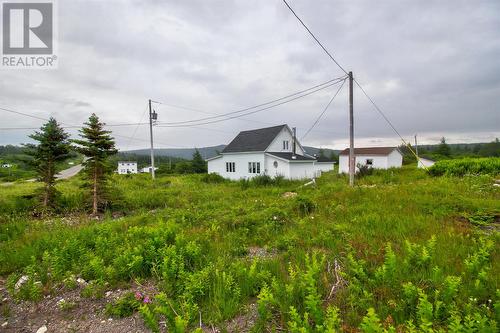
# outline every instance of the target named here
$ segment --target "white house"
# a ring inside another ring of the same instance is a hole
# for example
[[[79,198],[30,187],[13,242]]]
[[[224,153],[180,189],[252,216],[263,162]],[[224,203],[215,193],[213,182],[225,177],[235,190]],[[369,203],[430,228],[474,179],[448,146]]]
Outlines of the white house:
[[[435,160],[434,162],[433,160],[421,157],[419,157],[419,162],[418,160],[417,167],[420,168],[429,168],[433,165],[435,164]]]
[[[252,178],[257,175],[265,174],[273,177],[282,176],[288,179],[298,179],[313,178],[319,176],[322,170],[333,170],[333,162],[318,165],[316,158],[307,154],[287,124],[277,126],[240,132],[219,155],[208,160],[208,173],[216,173],[226,178],[235,180]]]
[[[394,147],[374,147],[372,148],[355,148],[354,151],[356,170],[358,170],[358,165],[362,166],[366,165],[378,169],[386,169],[394,167],[398,168],[402,166],[402,159],[403,157],[400,151]],[[349,173],[349,147],[339,153],[339,173]]]
[[[118,164],[118,168],[117,170],[118,174],[137,174],[138,171],[137,166],[137,162],[129,161],[119,161]]]
[[[138,171],[141,173],[151,173],[151,168],[152,170],[151,166],[147,166],[147,167],[142,168]],[[158,167],[155,167],[154,169],[155,171],[158,170]]]

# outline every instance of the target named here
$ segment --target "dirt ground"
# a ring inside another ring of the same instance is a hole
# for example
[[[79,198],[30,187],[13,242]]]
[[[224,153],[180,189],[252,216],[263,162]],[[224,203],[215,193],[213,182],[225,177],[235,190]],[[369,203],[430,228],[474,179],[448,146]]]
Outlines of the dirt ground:
[[[142,285],[135,284],[124,290],[111,290],[101,299],[84,298],[80,296],[81,287],[74,290],[57,292],[56,295],[47,295],[39,302],[16,301],[11,298],[5,287],[5,281],[0,281],[0,332],[29,332],[35,333],[44,331],[43,326],[47,328],[46,333],[72,332],[105,333],[124,333],[151,332],[144,325],[143,321],[138,312],[129,318],[111,318],[105,314],[106,303],[112,302],[127,292],[139,291],[147,295],[153,296],[156,292],[155,286],[149,282]],[[72,305],[62,310],[60,304],[62,298],[66,303]]]
[[[126,318],[111,318],[105,314],[106,304],[114,301],[126,293],[139,291],[144,295],[153,296],[158,292],[154,283],[148,282],[141,284],[132,284],[128,289],[108,290],[102,299],[85,298],[80,295],[83,287],[81,286],[73,290],[60,290],[51,295],[46,295],[40,302],[20,301],[13,300],[5,288],[5,281],[0,280],[0,332],[45,333],[75,332],[96,333],[128,333],[151,332],[144,324],[143,320],[138,313]],[[256,303],[252,302],[243,308],[241,314],[223,324],[224,329],[203,323],[201,327],[203,332],[212,333],[224,331],[244,333],[250,331],[257,319],[257,310]],[[71,306],[63,309],[60,304],[62,300]],[[161,331],[166,331],[164,325]]]

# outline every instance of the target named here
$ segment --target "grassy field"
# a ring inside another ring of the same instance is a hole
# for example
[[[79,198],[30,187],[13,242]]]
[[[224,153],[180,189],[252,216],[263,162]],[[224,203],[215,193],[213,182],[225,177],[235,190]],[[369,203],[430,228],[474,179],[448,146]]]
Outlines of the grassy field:
[[[500,211],[500,193],[491,176],[431,177],[421,170],[406,167],[398,170],[378,171],[357,181],[357,187],[349,188],[345,177],[331,172],[318,179],[316,187],[301,187],[302,183],[283,181],[265,186],[246,182],[220,182],[202,175],[172,176],[159,178],[153,183],[146,175],[114,176],[111,183],[113,202],[109,212],[98,220],[88,218],[84,212],[84,198],[78,178],[59,182],[58,189],[62,192],[60,213],[52,218],[36,219],[30,214],[35,201],[30,195],[38,185],[32,182],[0,187],[0,275],[6,277],[10,292],[17,297],[36,301],[56,288],[71,288],[77,276],[91,282],[81,293],[87,297],[99,297],[106,290],[123,286],[134,281],[153,281],[161,292],[148,300],[140,295],[126,296],[107,310],[115,316],[124,316],[139,310],[147,325],[154,331],[160,330],[159,322],[165,321],[172,332],[194,331],[201,315],[203,321],[224,329],[229,320],[243,313],[249,304],[256,304],[257,318],[253,331],[327,332],[430,332],[442,330],[453,332],[497,332],[500,319],[500,259],[498,226]],[[14,286],[22,274],[28,276],[28,281],[17,291]]]

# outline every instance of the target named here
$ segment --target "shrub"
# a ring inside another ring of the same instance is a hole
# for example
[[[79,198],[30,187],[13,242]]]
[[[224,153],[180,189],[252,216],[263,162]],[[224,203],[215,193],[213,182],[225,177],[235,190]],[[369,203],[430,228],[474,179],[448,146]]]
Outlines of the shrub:
[[[356,175],[358,178],[362,178],[366,176],[372,175],[374,170],[371,166],[358,164],[357,166],[357,170]]]
[[[483,174],[498,175],[500,172],[500,158],[464,158],[466,159],[448,160],[437,161],[428,171],[432,176],[458,176]]]
[[[216,184],[225,182],[226,180],[225,178],[216,173],[208,173],[210,174],[205,174],[201,177],[201,181],[205,183]]]
[[[120,318],[128,317],[138,310],[141,304],[144,299],[142,295],[138,292],[135,296],[132,292],[128,292],[123,296],[112,303],[108,303],[105,310],[107,315]]]
[[[251,181],[254,185],[259,186],[266,186],[274,184],[274,182],[272,178],[268,175],[262,174],[264,175],[259,175],[252,178]]]
[[[302,216],[311,214],[316,209],[316,205],[309,197],[301,196],[297,196],[295,200],[295,205],[297,210]]]

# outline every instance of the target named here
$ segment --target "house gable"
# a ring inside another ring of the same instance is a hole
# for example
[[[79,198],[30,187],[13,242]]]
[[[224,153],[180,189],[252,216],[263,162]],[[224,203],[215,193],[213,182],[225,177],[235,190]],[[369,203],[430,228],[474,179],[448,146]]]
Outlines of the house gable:
[[[276,136],[265,150],[267,152],[293,152],[293,134],[290,128],[286,124],[282,129]],[[305,152],[303,148],[297,140],[296,149],[296,155],[305,155]],[[285,141],[288,144],[284,144]]]

